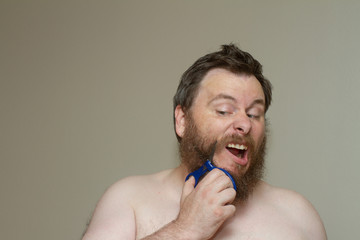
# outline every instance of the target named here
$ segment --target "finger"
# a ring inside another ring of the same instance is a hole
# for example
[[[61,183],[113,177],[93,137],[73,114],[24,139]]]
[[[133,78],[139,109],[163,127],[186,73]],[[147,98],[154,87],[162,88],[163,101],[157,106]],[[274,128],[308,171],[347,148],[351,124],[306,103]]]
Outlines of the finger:
[[[214,209],[213,210],[213,214],[220,220],[224,221],[228,218],[234,215],[236,210],[236,207],[233,205],[228,205],[224,206],[218,207]]]
[[[236,196],[236,191],[231,187],[232,188],[228,188],[219,193],[218,198],[218,203],[221,205],[227,205],[231,204],[234,200]]]
[[[220,192],[224,190],[229,188],[233,188],[233,186],[232,182],[228,176],[226,175],[221,175],[223,176],[219,176],[212,184],[212,188],[213,188],[215,192]]]
[[[195,184],[195,179],[192,175],[185,183],[183,187],[181,199],[181,201],[182,203],[184,199],[193,191]]]
[[[214,169],[208,173],[202,180],[200,183],[202,183],[202,185],[211,185],[215,183],[218,179],[218,178],[222,176],[226,176],[225,173],[218,169]]]
[[[223,207],[224,213],[225,220],[226,219],[230,217],[234,216],[236,209],[237,208],[233,205],[229,204],[230,205],[226,205]]]
[[[214,169],[208,173],[201,182],[203,182],[202,185],[204,187],[209,187],[209,185],[214,192],[219,192],[227,188],[232,188],[234,187],[232,182],[231,180],[222,170],[218,169]]]

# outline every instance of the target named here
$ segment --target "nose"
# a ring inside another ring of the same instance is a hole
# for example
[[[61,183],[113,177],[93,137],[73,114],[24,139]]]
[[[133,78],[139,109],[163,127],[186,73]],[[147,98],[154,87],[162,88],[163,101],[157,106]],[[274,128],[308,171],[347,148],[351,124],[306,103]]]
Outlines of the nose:
[[[235,119],[234,120],[233,126],[235,131],[244,135],[248,134],[250,132],[251,128],[251,120],[247,114],[245,113],[238,113]]]

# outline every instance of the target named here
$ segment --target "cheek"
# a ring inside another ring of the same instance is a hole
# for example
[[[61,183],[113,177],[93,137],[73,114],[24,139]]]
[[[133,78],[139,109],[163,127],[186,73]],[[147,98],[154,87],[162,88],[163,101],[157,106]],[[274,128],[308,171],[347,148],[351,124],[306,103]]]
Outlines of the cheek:
[[[207,122],[207,127],[206,125],[207,132],[204,133],[206,133],[210,136],[214,137],[219,138],[223,137],[228,132],[230,128],[229,127],[230,123],[229,125],[226,121],[221,121],[214,119]]]
[[[254,140],[258,143],[262,142],[265,136],[265,125],[260,125],[258,128],[254,129],[254,133],[253,136]]]
[[[217,123],[216,121],[204,121],[204,122],[199,124],[197,127],[198,133],[204,141],[208,144],[210,144],[214,142],[214,141],[218,141],[223,137],[226,130],[227,129],[224,129],[222,125]]]

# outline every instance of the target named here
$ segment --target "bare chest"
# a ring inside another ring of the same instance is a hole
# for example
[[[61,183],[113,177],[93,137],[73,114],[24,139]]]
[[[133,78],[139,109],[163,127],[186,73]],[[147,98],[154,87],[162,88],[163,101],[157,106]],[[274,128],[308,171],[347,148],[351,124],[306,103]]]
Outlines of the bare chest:
[[[260,208],[247,211],[242,211],[242,209],[238,209],[234,217],[227,220],[212,239],[215,240],[260,240],[264,239],[269,240],[276,240],[289,239],[300,240],[305,239],[305,237],[298,227],[294,224],[285,216],[280,213],[274,211],[273,209]],[[179,211],[179,207],[178,203],[169,201],[160,201],[157,198],[157,201],[147,201],[147,203],[136,209],[137,239],[140,239],[153,233],[172,221],[176,219]]]
[[[165,200],[162,198],[158,198],[154,199],[150,198],[145,200],[141,205],[137,206],[135,210],[136,226],[136,239],[140,239],[145,237],[155,232],[167,224],[176,219],[179,212],[179,204],[173,201]]]
[[[232,240],[286,240],[290,239],[295,240],[302,240],[306,239],[305,236],[298,226],[294,224],[285,216],[267,211],[264,211],[258,214],[243,214],[245,215],[238,214],[233,217],[226,222],[222,226],[213,238],[215,240],[221,239]]]

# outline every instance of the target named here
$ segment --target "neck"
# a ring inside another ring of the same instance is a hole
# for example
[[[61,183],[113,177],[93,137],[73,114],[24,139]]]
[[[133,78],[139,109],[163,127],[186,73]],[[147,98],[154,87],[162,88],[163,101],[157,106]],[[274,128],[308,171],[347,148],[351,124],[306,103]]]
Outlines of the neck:
[[[174,169],[174,170],[175,177],[176,175],[179,180],[180,178],[183,184],[185,181],[186,176],[189,174],[189,171],[187,167],[182,163],[178,166],[178,167]]]
[[[184,164],[180,164],[179,166],[171,170],[171,171],[168,175],[166,180],[165,178],[165,182],[177,193],[182,193],[182,189],[184,185],[186,176],[187,176],[188,172],[185,166],[182,165]]]

